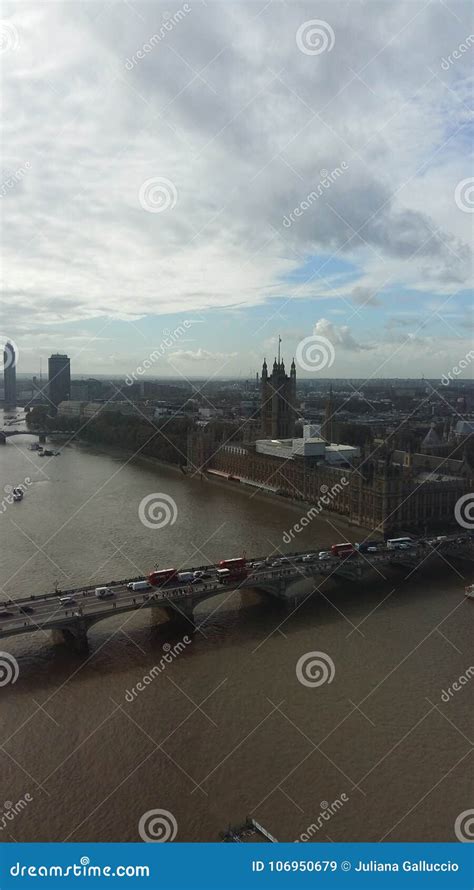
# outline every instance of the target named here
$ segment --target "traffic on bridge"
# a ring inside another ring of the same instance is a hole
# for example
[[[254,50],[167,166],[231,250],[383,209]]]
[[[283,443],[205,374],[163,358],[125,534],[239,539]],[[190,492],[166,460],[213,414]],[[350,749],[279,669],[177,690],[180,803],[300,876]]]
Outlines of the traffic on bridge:
[[[169,607],[192,621],[192,609],[198,602],[222,593],[224,589],[256,588],[291,603],[309,592],[289,593],[300,580],[313,580],[317,576],[340,576],[354,580],[380,564],[398,564],[416,567],[431,557],[447,555],[472,558],[473,536],[468,533],[439,535],[431,538],[398,537],[385,541],[369,540],[359,543],[344,542],[335,544],[328,550],[248,559],[244,557],[221,560],[218,564],[180,570],[175,568],[155,569],[144,578],[127,579],[119,582],[112,581],[100,586],[87,586],[16,600],[8,600],[0,605],[0,638],[20,634],[58,629],[85,634],[90,626],[111,615],[156,606]]]

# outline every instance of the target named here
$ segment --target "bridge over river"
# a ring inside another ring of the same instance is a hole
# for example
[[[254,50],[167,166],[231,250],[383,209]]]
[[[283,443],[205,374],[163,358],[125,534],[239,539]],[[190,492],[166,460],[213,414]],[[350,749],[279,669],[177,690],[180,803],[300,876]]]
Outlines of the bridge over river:
[[[208,577],[196,583],[173,582],[163,587],[139,591],[131,591],[126,584],[144,579],[137,578],[102,583],[113,590],[114,596],[107,599],[98,599],[95,594],[96,585],[8,601],[0,609],[0,643],[4,638],[36,632],[57,631],[79,651],[87,648],[87,632],[93,625],[110,617],[144,609],[164,609],[172,619],[179,617],[194,625],[193,610],[199,603],[232,590],[256,589],[292,608],[310,595],[318,595],[318,578],[341,578],[355,583],[382,565],[406,567],[412,570],[419,570],[431,560],[457,558],[474,560],[474,539],[469,533],[444,535],[434,539],[419,538],[408,550],[396,550],[380,547],[376,553],[359,553],[355,556],[341,558],[336,556],[321,560],[317,551],[311,554],[294,553],[279,559],[261,557],[248,560],[248,575],[237,583],[222,585],[217,576],[218,565],[199,567]],[[60,597],[71,597],[70,603],[60,603]]]
[[[44,431],[37,431],[23,430],[13,429],[11,430],[5,429],[0,431],[0,444],[6,445],[7,439],[16,436],[32,436],[39,439],[40,442],[44,443],[48,434]]]

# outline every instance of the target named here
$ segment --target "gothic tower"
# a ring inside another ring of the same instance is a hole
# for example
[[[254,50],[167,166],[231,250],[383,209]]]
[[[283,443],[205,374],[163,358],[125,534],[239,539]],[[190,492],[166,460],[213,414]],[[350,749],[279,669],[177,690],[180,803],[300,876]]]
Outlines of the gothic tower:
[[[293,358],[289,377],[286,373],[284,363],[280,356],[280,345],[281,341],[279,337],[278,352],[278,361],[275,357],[271,375],[269,377],[266,359],[263,364],[261,378],[261,433],[265,438],[280,439],[293,437],[296,417],[296,366]]]

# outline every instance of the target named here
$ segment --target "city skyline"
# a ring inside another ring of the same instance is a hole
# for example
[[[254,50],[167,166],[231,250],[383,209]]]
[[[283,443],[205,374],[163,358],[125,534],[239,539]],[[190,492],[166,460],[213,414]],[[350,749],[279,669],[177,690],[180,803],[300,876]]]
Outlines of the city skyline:
[[[89,5],[7,6],[14,39],[3,56],[7,128],[4,152],[4,262],[9,283],[3,299],[5,336],[19,345],[22,371],[38,374],[39,360],[58,350],[68,352],[76,374],[131,374],[173,331],[189,322],[188,328],[165,349],[149,377],[244,377],[260,365],[262,351],[273,357],[280,332],[289,358],[302,340],[312,336],[327,338],[336,352],[327,377],[442,377],[472,348],[471,275],[472,172],[469,161],[469,6],[458,2],[454,11],[441,4],[395,3],[357,6],[357,23],[348,20],[344,4],[320,4],[316,26],[313,5],[242,4],[180,7],[163,28],[165,6],[118,4],[94,15]],[[48,69],[42,67],[35,35],[39,26],[47,36]],[[22,106],[32,125],[25,129],[13,111],[21,100]],[[38,61],[26,81],[22,74],[31,59]],[[299,367],[299,379],[314,373]],[[74,84],[74,102],[65,84]]]

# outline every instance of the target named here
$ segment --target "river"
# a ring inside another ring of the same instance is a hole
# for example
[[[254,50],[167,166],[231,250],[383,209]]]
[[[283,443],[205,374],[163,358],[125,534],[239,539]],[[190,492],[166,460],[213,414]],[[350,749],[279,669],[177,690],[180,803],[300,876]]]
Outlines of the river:
[[[0,755],[4,804],[0,801],[0,841],[139,841],[139,819],[151,810],[165,810],[181,841],[215,841],[230,824],[240,824],[250,813],[279,840],[348,841],[451,841],[457,816],[472,806],[468,761],[472,731],[472,680],[453,685],[471,665],[472,603],[463,596],[466,565],[458,561],[450,565],[439,562],[412,576],[398,567],[356,584],[330,579],[292,614],[255,591],[226,593],[196,609],[198,629],[160,624],[147,612],[112,618],[90,629],[88,654],[78,655],[41,633],[0,640],[0,648],[18,662],[18,680],[0,687],[2,748]],[[281,537],[301,516],[301,507],[236,485],[187,478],[177,470],[80,445],[59,443],[60,457],[43,458],[29,449],[30,436],[12,437],[0,451],[0,492],[4,497],[0,526],[0,596],[4,599],[79,585],[144,574],[154,566],[196,566],[225,557],[317,548],[362,533],[334,525],[331,515],[318,517],[286,548]],[[163,493],[177,504],[176,522],[158,529],[144,526],[138,512],[140,501],[151,493]],[[309,686],[297,679],[298,660],[313,652],[330,667],[326,682]],[[26,483],[22,503],[5,503],[5,486]],[[186,634],[186,643],[150,678],[149,672]],[[5,426],[14,416],[0,411],[0,428],[22,428],[20,410],[17,425]]]

